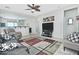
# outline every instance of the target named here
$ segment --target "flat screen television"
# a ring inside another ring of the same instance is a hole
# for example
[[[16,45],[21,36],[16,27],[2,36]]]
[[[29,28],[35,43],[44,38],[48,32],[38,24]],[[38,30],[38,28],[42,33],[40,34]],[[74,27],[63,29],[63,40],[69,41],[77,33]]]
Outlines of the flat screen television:
[[[45,30],[47,30],[51,32],[53,31],[53,22],[49,23],[44,23],[42,24],[42,28],[43,32]]]

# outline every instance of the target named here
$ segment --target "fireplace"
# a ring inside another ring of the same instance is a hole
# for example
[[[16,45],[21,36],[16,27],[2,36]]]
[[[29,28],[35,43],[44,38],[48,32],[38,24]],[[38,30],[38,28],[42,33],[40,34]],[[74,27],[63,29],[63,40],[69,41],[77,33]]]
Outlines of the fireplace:
[[[51,37],[52,37],[53,27],[53,22],[49,23],[43,23],[42,26],[42,36]]]

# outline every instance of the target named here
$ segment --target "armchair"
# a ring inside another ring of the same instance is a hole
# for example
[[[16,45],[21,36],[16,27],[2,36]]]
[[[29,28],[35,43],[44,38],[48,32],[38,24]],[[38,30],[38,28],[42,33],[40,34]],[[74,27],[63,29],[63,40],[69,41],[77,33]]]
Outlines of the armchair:
[[[75,32],[67,36],[64,40],[64,51],[66,47],[67,48],[68,48],[73,50],[77,52],[78,56],[79,54],[79,33],[77,32]]]

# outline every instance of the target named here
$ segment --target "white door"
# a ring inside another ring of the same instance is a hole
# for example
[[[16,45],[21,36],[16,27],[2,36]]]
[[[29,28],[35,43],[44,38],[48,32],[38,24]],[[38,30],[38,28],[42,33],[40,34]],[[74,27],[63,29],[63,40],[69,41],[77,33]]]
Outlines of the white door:
[[[77,14],[78,13],[77,8],[73,8],[75,9],[71,9],[64,12],[64,27],[62,28],[64,28],[63,32],[64,30],[64,35],[67,35],[73,32],[77,32],[77,22],[76,18]],[[68,20],[71,18],[73,21],[73,23],[72,24],[68,24]]]

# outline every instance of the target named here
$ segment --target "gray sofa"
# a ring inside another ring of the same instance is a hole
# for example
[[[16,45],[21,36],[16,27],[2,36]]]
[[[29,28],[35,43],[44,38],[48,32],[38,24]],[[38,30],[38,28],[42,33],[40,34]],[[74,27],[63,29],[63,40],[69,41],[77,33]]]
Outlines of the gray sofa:
[[[29,50],[28,47],[24,46],[21,44],[20,44],[18,40],[21,39],[22,35],[21,32],[17,32],[13,29],[11,28],[7,28],[9,29],[0,29],[0,40],[3,40],[2,41],[2,42],[0,41],[0,48],[2,44],[10,45],[12,43],[18,43],[20,46],[17,48],[11,50],[5,51],[4,52],[0,51],[0,55],[5,55],[3,54],[8,55],[25,55],[29,54]],[[8,34],[7,38],[8,37],[12,36],[16,38],[14,39],[12,39],[12,38],[8,40],[5,40],[5,38],[1,36],[4,36],[1,34],[5,34],[5,36]],[[3,41],[4,41],[5,42],[3,42]]]
[[[9,40],[4,43],[1,43],[4,44],[5,44],[9,46],[10,45],[12,44],[10,43],[18,43],[20,45],[18,47],[13,49],[4,51],[0,51],[0,55],[25,55],[29,54],[29,51],[28,47],[25,46],[19,43],[18,42],[16,39],[12,39],[10,40]],[[0,45],[1,45],[1,44],[0,44]]]
[[[6,42],[6,41],[11,39],[15,39],[19,41],[19,38],[20,40],[22,36],[21,32],[17,32],[12,28],[2,29],[1,27],[0,32],[0,43],[2,43]]]
[[[16,32],[14,29],[10,28],[6,28],[8,29],[4,29],[4,31],[5,33],[15,37],[17,39],[21,39],[22,35],[21,32]]]

